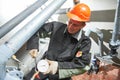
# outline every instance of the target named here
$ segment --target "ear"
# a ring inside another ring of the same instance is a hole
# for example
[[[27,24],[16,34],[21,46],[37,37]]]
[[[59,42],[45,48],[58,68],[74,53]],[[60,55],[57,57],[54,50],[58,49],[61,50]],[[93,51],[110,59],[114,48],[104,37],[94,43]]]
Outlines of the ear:
[[[85,21],[83,24],[83,27],[87,26],[86,25]]]
[[[86,25],[85,21],[84,23],[83,21],[81,28],[84,28]]]

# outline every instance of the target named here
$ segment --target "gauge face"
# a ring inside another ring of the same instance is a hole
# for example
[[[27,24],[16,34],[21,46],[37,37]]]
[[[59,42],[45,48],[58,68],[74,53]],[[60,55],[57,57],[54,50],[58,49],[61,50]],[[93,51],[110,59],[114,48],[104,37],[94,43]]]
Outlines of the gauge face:
[[[40,60],[37,65],[38,70],[41,72],[46,72],[48,69],[49,65],[47,61],[45,60]]]

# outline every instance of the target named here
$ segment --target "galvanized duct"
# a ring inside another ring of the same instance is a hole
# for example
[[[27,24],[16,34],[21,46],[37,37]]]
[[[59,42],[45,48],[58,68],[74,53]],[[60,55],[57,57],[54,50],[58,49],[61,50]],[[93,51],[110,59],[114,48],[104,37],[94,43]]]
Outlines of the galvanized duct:
[[[11,30],[17,25],[21,22],[32,13],[46,2],[49,0],[39,0],[33,4],[29,7],[16,16],[6,23],[0,27],[0,38],[1,38],[7,33]]]
[[[4,80],[6,72],[5,70],[6,70],[5,66],[8,59],[19,50],[26,41],[40,28],[55,11],[59,8],[60,8],[60,6],[67,0],[54,0],[54,1],[50,3],[52,4],[50,4],[41,12],[36,16],[29,22],[24,27],[11,37],[11,39],[10,39],[0,46],[0,53],[3,55],[0,55],[1,59],[0,57],[0,80]]]

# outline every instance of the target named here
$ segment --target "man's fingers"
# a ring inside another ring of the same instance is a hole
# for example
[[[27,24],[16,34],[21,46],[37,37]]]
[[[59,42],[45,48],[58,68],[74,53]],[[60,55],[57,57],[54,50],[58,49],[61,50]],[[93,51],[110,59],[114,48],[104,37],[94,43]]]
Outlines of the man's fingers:
[[[50,66],[46,72],[43,72],[44,75],[50,73],[51,69],[50,68]]]
[[[32,58],[36,58],[38,53],[37,49],[31,49],[33,50],[29,50],[31,51],[29,52],[32,57]]]
[[[46,59],[45,60],[49,63],[47,64],[51,65],[53,61]]]

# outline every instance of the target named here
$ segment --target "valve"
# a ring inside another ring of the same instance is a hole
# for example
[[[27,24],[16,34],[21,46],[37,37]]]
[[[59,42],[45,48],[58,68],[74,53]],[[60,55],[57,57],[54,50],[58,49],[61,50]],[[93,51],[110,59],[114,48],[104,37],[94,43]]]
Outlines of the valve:
[[[99,61],[98,60],[94,58],[95,59],[92,59],[91,63],[89,71],[88,69],[88,74],[95,73],[96,75],[99,71]]]

